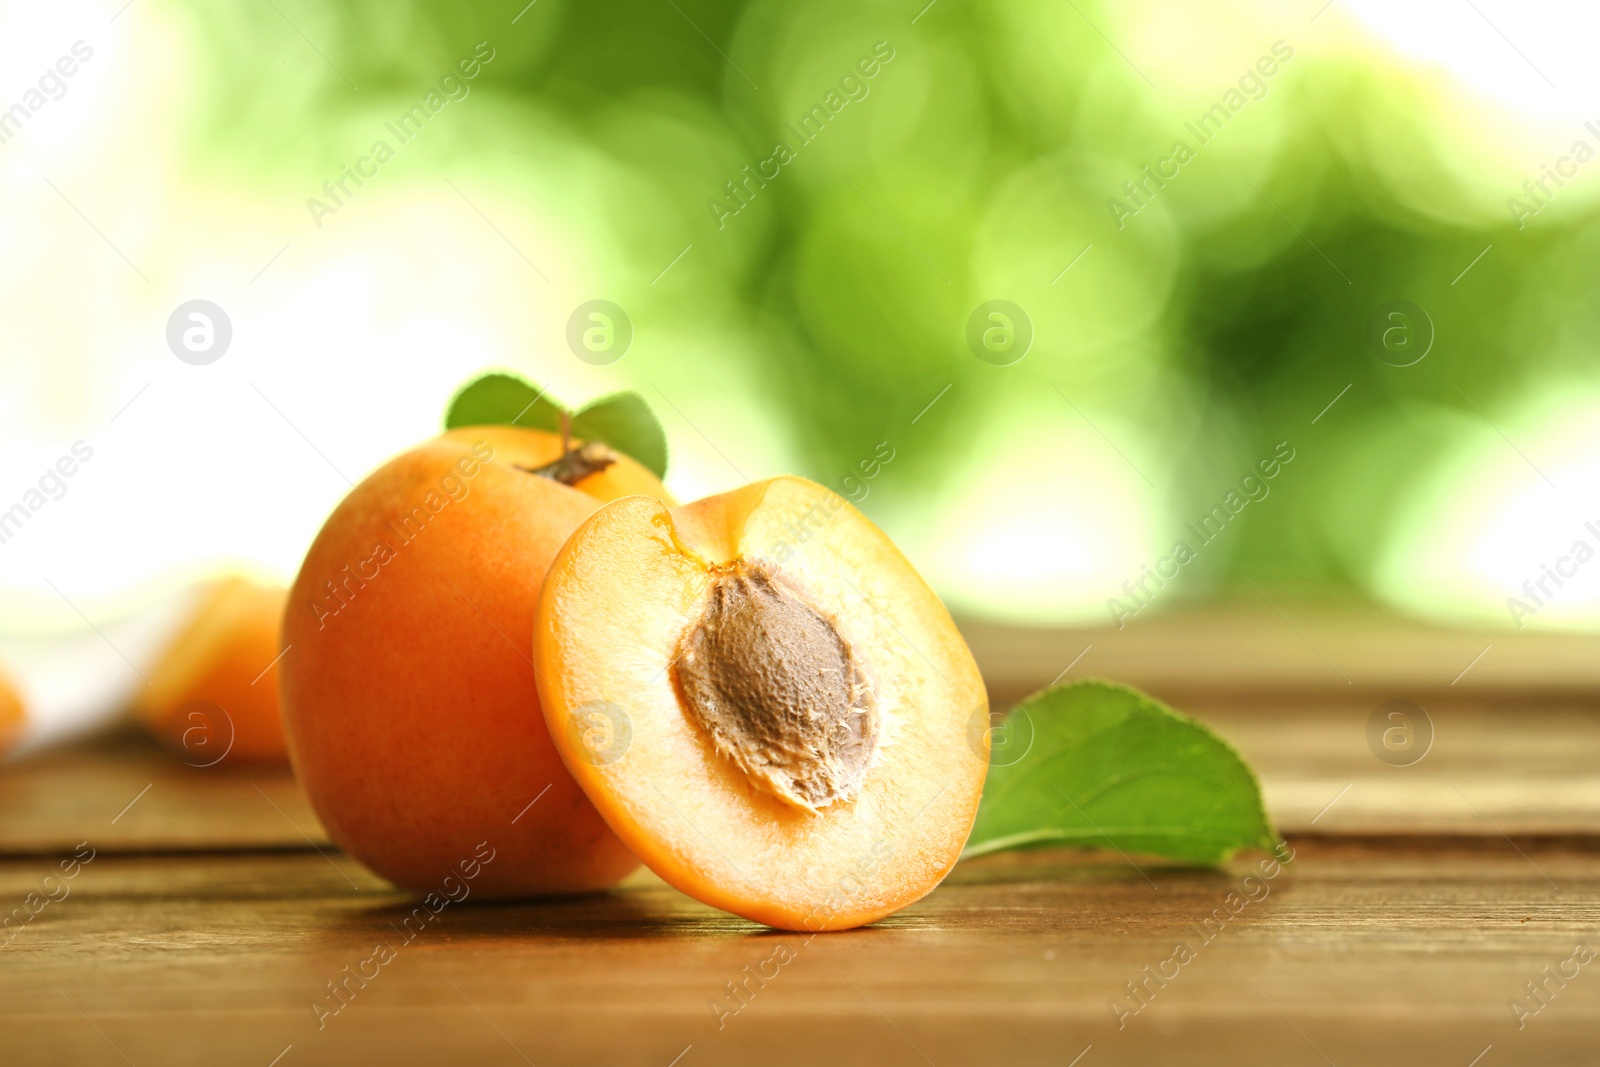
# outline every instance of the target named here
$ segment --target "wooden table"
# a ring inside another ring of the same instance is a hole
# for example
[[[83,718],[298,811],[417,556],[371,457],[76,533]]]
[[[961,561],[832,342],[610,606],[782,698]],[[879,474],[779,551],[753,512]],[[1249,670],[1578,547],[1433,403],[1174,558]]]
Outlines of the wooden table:
[[[1069,675],[1098,674],[1136,683],[1214,725],[1252,760],[1298,859],[1271,881],[1249,880],[1257,856],[1211,872],[1064,850],[1011,854],[965,863],[925,901],[869,929],[815,937],[773,932],[702,906],[644,874],[605,896],[514,905],[451,905],[409,942],[396,931],[413,903],[333,849],[286,774],[185,767],[128,734],[0,769],[0,901],[17,908],[84,841],[96,854],[32,920],[0,935],[0,1064],[302,1065],[364,1063],[586,1064],[697,1067],[707,1064],[1306,1064],[1572,1065],[1600,1061],[1600,958],[1579,963],[1600,950],[1600,662],[1593,639],[1433,630],[1361,612],[1278,605],[1142,620],[1123,631],[1025,633],[975,625],[968,630],[999,704],[1047,681],[1085,649]],[[1381,761],[1367,745],[1368,719],[1394,698],[1420,704],[1435,726],[1431,750],[1409,767]],[[394,957],[338,1001],[327,991],[384,943]],[[728,991],[783,945],[794,955],[771,980]]]

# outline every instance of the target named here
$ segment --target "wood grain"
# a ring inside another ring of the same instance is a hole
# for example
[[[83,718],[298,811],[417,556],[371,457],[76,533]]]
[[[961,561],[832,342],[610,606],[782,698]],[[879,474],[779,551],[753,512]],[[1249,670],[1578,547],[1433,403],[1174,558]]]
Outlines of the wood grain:
[[[1600,829],[1600,781],[1594,754],[1600,751],[1600,716],[1573,704],[1424,698],[1421,708],[1432,725],[1432,744],[1416,763],[1402,767],[1381,760],[1369,742],[1368,722],[1386,706],[1385,702],[1286,701],[1251,711],[1229,704],[1217,705],[1214,698],[1192,700],[1184,706],[1227,738],[1259,772],[1268,811],[1284,831],[1367,834],[1593,834]]]
[[[1283,830],[1366,834],[1588,834],[1600,827],[1600,776],[1595,773],[1593,753],[1600,752],[1600,718],[1578,704],[1426,698],[1435,737],[1425,757],[1409,767],[1385,764],[1368,745],[1367,725],[1381,703],[1304,697],[1244,706],[1215,694],[1202,694],[1180,704],[1234,744],[1259,772],[1269,812]],[[286,770],[224,766],[203,770],[190,768],[136,734],[45,755],[7,767],[0,775],[0,855],[65,850],[86,839],[102,850],[127,851],[311,847],[329,843],[308,802]]]
[[[134,851],[288,847],[303,848],[327,844],[327,837],[287,767],[224,763],[204,769],[189,766],[131,727],[72,747],[47,751],[0,767],[0,855],[70,850],[79,841],[89,841],[102,850]]]
[[[1367,606],[1260,596],[1255,600],[1137,616],[1120,629],[1107,625],[1039,630],[967,620],[962,626],[996,701],[1015,700],[1047,684],[1071,664],[1069,677],[1102,676],[1183,699],[1216,694],[1242,703],[1291,696],[1302,701],[1319,695],[1339,700],[1376,694],[1413,697],[1449,692],[1466,698],[1569,697],[1600,708],[1600,663],[1594,635],[1505,629],[1446,628],[1396,616]]]
[[[813,937],[771,932],[699,905],[655,882],[592,898],[530,905],[448,905],[408,942],[398,930],[413,905],[349,864],[308,853],[166,858],[101,855],[0,954],[0,1060],[8,1064],[267,1064],[289,1045],[282,1066],[349,1063],[634,1064],[685,1067],[710,1064],[1066,1064],[1092,1044],[1081,1064],[1467,1064],[1492,1044],[1483,1065],[1590,1063],[1600,1015],[1600,961],[1583,968],[1519,1029],[1506,1002],[1584,943],[1600,950],[1600,855],[1586,848],[1496,842],[1379,844],[1310,839],[1275,879],[1244,883],[1250,864],[1207,873],[1063,853],[1016,854],[969,863],[926,900],[872,929]],[[394,956],[317,1028],[325,987],[383,943]],[[1134,1007],[1124,985],[1163,965],[1181,941],[1194,952],[1120,1027],[1111,1003]],[[37,860],[0,863],[0,895],[20,899],[45,872]],[[727,984],[778,958],[733,1014]],[[1234,914],[1227,909],[1230,891],[1255,897]]]
[[[1600,715],[1600,669],[1585,640],[1532,636],[1512,642],[1345,612],[1260,607],[1138,620],[1124,631],[1022,633],[975,626],[974,643],[998,699],[1026,694],[1092,645],[1068,676],[1099,674],[1135,682],[1220,730],[1259,769],[1269,809],[1299,851],[1296,862],[1266,878],[1257,855],[1212,872],[1071,851],[1010,854],[964,863],[927,899],[872,928],[811,938],[767,930],[697,904],[644,873],[610,894],[541,903],[418,905],[331,848],[288,773],[248,767],[190,768],[136,735],[122,734],[0,767],[0,1064],[243,1064],[261,1067],[359,1063],[737,1065],[1184,1064],[1591,1064],[1600,1024],[1600,961],[1574,968],[1575,951],[1600,950]],[[1395,698],[1418,704],[1433,728],[1427,754],[1407,767],[1384,761],[1371,743],[1368,722]],[[61,860],[81,840],[97,851],[69,880]]]

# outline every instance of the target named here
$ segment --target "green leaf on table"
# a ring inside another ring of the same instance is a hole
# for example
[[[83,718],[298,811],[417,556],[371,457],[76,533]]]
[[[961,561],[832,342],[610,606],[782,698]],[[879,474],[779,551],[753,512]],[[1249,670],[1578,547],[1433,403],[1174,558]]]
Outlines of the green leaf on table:
[[[445,429],[452,429],[463,426],[490,425],[510,425],[559,433],[562,408],[540,389],[518,377],[503,373],[491,373],[478,378],[461,389],[452,400],[445,418]]]
[[[963,856],[968,858],[1008,849],[1053,846],[1109,848],[1203,864],[1218,864],[1244,848],[1275,849],[1280,839],[1265,814],[1257,778],[1239,754],[1209,728],[1130,688],[1101,681],[1086,681],[1040,691],[1009,713],[1005,754],[996,746],[976,823]]]
[[[650,470],[659,478],[664,477],[667,465],[667,442],[664,430],[646,401],[638,393],[624,392],[605,397],[587,406],[575,415],[572,422],[572,435],[585,440],[599,440],[628,455]]]
[[[498,372],[481,376],[461,389],[452,400],[445,418],[445,429],[482,425],[508,425],[560,433],[562,414],[568,410],[539,388],[515,375]],[[667,465],[667,442],[665,432],[644,398],[636,393],[624,392],[600,398],[571,417],[570,435],[582,441],[600,441],[636,460],[660,478],[665,476]]]

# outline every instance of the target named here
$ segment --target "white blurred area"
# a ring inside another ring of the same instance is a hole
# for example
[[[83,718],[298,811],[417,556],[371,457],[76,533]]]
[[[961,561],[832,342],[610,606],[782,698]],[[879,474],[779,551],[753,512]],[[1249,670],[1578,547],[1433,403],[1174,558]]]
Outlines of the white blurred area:
[[[437,433],[453,390],[480,371],[506,367],[535,379],[574,407],[616,389],[639,388],[662,410],[674,451],[669,487],[686,498],[737,484],[724,459],[683,420],[709,421],[741,383],[733,373],[672,397],[680,416],[652,388],[650,336],[685,344],[680,323],[653,330],[615,367],[590,367],[568,353],[562,338],[571,308],[608,290],[619,250],[611,234],[572,229],[595,214],[604,165],[567,143],[545,147],[569,156],[542,176],[542,216],[511,192],[531,178],[464,163],[458,175],[412,148],[318,229],[304,202],[319,189],[282,189],[229,177],[185,128],[197,72],[190,30],[166,4],[49,5],[0,2],[0,107],[12,104],[80,40],[94,54],[0,151],[0,324],[0,510],[45,501],[0,547],[0,634],[69,630],[125,614],[189,580],[226,568],[287,582],[323,519],[353,483],[398,452]],[[217,303],[231,319],[233,340],[224,357],[205,367],[180,362],[166,345],[167,318],[179,304],[197,297]],[[787,457],[761,419],[739,413],[717,424],[742,443],[740,467],[754,478],[782,470]],[[58,484],[50,472],[75,446],[93,454]],[[364,147],[382,123],[375,118],[351,138]],[[497,106],[481,88],[473,107]]]
[[[1368,581],[1378,596],[1400,610],[1445,624],[1538,629],[1592,630],[1600,627],[1600,418],[1600,393],[1572,382],[1504,420],[1463,422],[1461,449],[1423,473],[1417,492],[1400,504],[1386,549],[1376,560]]]
[[[1183,521],[1167,503],[1170,487],[1147,484],[1145,471],[1162,472],[1160,457],[1134,421],[1114,412],[1077,408],[1062,394],[1047,386],[1025,392],[1019,387],[992,404],[992,413],[975,427],[973,446],[954,458],[940,480],[915,496],[916,515],[891,512],[884,519],[900,546],[954,608],[965,616],[1036,625],[1104,625],[1110,622],[1106,597],[1127,598],[1121,582],[1136,579],[1169,550]]]
[[[1469,89],[1507,105],[1529,119],[1583,122],[1600,114],[1600,70],[1594,65],[1592,44],[1600,30],[1600,7],[1578,0],[1478,0],[1465,5],[1445,4],[1424,0],[1335,0],[1334,8],[1343,7],[1360,25],[1418,64],[1441,70]]]

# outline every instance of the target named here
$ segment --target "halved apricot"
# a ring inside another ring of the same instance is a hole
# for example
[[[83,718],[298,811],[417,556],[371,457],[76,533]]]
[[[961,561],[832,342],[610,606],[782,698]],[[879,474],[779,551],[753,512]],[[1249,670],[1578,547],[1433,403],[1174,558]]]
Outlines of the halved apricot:
[[[579,785],[618,836],[662,879],[704,902],[775,927],[803,930],[847,929],[883,918],[928,893],[954,865],[974,820],[988,762],[987,700],[975,662],[945,608],[888,538],[841,497],[811,482],[785,476],[673,509],[641,496],[614,501],[591,516],[562,548],[547,574],[536,617],[534,648],[542,705],[556,746]]]

